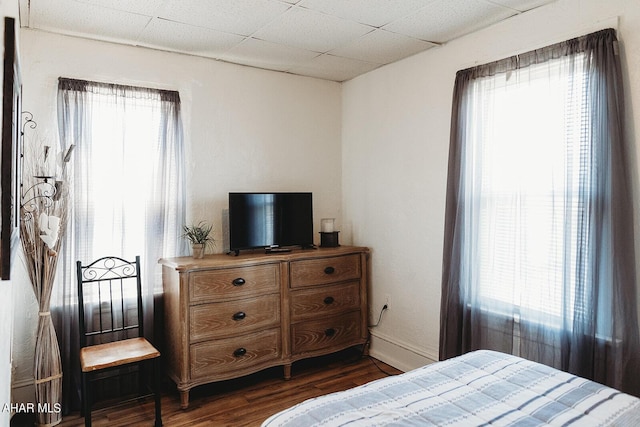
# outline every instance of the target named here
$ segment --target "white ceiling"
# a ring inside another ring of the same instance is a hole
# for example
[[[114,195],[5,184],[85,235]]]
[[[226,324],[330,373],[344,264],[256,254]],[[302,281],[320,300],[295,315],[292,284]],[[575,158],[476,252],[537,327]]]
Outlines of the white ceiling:
[[[555,0],[20,0],[20,26],[51,32],[213,58],[218,60],[341,82],[379,67],[428,49]]]

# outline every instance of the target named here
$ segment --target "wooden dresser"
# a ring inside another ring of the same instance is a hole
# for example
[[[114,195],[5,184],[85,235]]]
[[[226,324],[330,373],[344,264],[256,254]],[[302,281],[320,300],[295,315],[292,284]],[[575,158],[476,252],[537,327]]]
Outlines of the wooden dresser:
[[[283,365],[285,379],[291,378],[291,363],[297,360],[326,354],[365,343],[367,338],[367,295],[369,268],[369,251],[366,247],[343,247],[296,250],[287,253],[267,254],[263,252],[242,253],[238,256],[228,255],[211,255],[199,260],[188,257],[162,259],[165,312],[165,362],[168,374],[176,383],[181,396],[181,408],[189,407],[189,390],[196,386],[246,375],[269,367]]]

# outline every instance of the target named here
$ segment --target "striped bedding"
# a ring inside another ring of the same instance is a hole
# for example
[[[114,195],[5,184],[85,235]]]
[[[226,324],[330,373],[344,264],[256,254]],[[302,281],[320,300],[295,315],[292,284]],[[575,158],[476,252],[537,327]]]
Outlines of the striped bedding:
[[[581,426],[640,426],[640,399],[588,380],[524,359],[492,351],[480,350],[459,357],[436,363],[399,375],[382,379],[348,390],[308,400],[270,417],[262,423],[262,427],[351,426]]]

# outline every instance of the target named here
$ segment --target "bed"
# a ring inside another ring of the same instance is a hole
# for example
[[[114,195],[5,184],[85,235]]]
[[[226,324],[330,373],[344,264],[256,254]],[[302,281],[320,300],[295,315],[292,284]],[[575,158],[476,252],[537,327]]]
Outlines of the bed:
[[[403,374],[382,379],[351,389],[311,399],[273,415],[263,422],[262,427],[353,426],[577,426],[640,426],[640,399],[594,382],[521,358],[493,351],[479,350],[451,359],[429,365]]]

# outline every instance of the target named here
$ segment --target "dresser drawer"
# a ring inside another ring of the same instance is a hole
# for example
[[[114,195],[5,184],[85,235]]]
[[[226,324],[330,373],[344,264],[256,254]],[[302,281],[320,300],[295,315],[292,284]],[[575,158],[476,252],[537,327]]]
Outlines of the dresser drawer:
[[[191,272],[189,276],[189,287],[190,303],[194,304],[216,300],[227,300],[262,294],[279,292],[279,264],[265,264],[244,267]]]
[[[357,279],[361,277],[360,255],[354,254],[353,255],[319,258],[295,261],[291,262],[290,269],[290,284],[291,288],[331,283],[342,281]]]
[[[213,375],[219,375],[231,378],[233,371],[241,371],[255,367],[256,371],[260,367],[281,358],[282,354],[280,329],[276,328],[232,338],[202,342],[190,346],[190,370],[192,379],[195,380]]]
[[[343,347],[358,341],[360,336],[360,312],[357,311],[337,316],[327,317],[317,320],[292,324],[292,353],[297,354],[301,354],[326,349],[333,347]]]
[[[190,307],[190,342],[206,339],[230,336],[235,336],[259,329],[277,326],[280,324],[280,294],[270,294],[264,296],[217,303],[202,304]]]
[[[360,308],[360,283],[357,281],[333,285],[299,289],[291,291],[291,320],[294,322],[305,319],[331,315]]]

